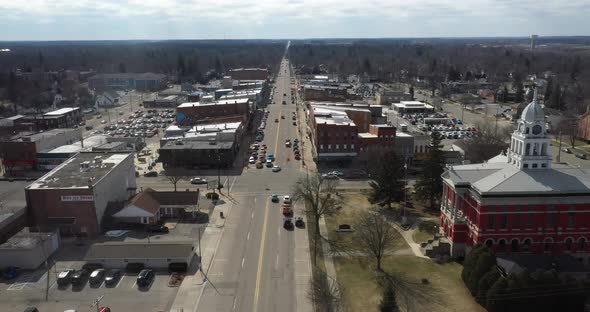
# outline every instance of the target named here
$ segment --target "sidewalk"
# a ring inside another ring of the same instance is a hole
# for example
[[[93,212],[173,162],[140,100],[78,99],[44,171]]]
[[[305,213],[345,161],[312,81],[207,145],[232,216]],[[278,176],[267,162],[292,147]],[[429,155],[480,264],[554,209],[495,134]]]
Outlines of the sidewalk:
[[[223,196],[219,199],[224,201],[215,206],[211,215],[210,220],[201,237],[201,261],[202,271],[206,274],[209,269],[224,232],[225,219],[219,218],[219,213],[223,212],[226,217],[230,214],[234,204]],[[187,275],[184,280],[179,289],[170,310],[172,312],[187,312],[196,311],[206,283],[206,278],[199,268],[198,260],[197,263],[193,263],[188,271],[195,272],[193,275]],[[195,248],[198,253],[198,244]]]
[[[412,224],[411,228],[407,231],[400,227],[397,223],[390,220],[386,218],[386,219],[400,234],[404,239],[411,249],[414,255],[417,257],[423,258],[430,259],[429,257],[423,255],[420,249],[420,245],[414,241],[413,236],[414,232],[415,232],[419,222]]]

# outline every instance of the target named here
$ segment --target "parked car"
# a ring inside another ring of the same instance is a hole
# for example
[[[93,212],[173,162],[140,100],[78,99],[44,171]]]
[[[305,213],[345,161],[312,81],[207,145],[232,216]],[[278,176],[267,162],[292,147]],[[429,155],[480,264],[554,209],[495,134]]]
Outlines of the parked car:
[[[169,228],[165,226],[155,224],[157,225],[150,225],[147,227],[147,231],[151,233],[169,233]]]
[[[578,153],[580,154],[576,154],[575,157],[582,159],[586,159],[584,160],[588,159],[587,155],[582,153]]]
[[[569,154],[572,154],[572,150],[568,148],[562,148],[562,151]]]
[[[69,284],[72,276],[74,274],[74,270],[70,269],[68,269],[60,272],[57,277],[57,283],[59,286],[63,286]]]
[[[7,280],[11,280],[17,277],[19,268],[17,267],[11,266],[7,268],[2,272],[2,277]]]
[[[273,167],[273,163],[272,162],[270,159],[267,159],[266,162],[266,166],[267,168],[271,168]]]
[[[290,218],[285,218],[283,223],[283,227],[288,230],[291,230],[293,228],[293,224]]]
[[[302,218],[303,217],[297,217],[295,222],[295,226],[299,228],[301,228],[305,227],[305,224]]]
[[[90,275],[89,282],[94,285],[102,283],[103,280],[106,273],[106,270],[104,269],[95,269]]]
[[[155,171],[151,171],[146,173],[143,175],[146,177],[157,177],[158,175],[159,174]]]
[[[75,271],[71,277],[71,281],[74,286],[81,286],[85,283],[87,279],[89,274],[88,270],[84,269],[80,269],[80,270]]]
[[[150,269],[143,269],[139,274],[137,278],[137,283],[138,287],[146,287],[150,285],[153,280],[155,276],[154,271]]]
[[[111,270],[107,272],[104,279],[105,281],[105,285],[108,286],[114,286],[120,279],[122,274],[120,270]]]
[[[271,201],[274,202],[279,202],[279,199],[277,194],[272,194],[271,197]]]

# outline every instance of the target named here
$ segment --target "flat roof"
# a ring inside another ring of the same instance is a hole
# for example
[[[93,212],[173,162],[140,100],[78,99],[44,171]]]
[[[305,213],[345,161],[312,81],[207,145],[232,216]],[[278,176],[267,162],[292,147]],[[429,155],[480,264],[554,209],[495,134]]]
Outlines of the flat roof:
[[[109,136],[103,135],[94,135],[84,139],[84,147],[82,147],[82,142],[80,141],[67,145],[63,145],[46,152],[48,153],[72,153],[79,152],[83,150],[89,150],[94,147],[107,143],[107,137]]]
[[[67,132],[81,131],[79,129],[67,128],[59,128],[57,129],[53,129],[42,132],[35,133],[31,132],[22,133],[12,136],[9,141],[26,141],[35,142],[49,137],[53,137]],[[30,138],[26,140],[23,140],[24,137]]]
[[[221,123],[202,125],[197,125],[190,129],[189,132],[217,132],[230,129],[233,130],[240,128],[241,122],[234,122],[232,123]]]
[[[358,137],[361,138],[378,138],[378,136],[374,134],[370,133],[358,133]]]
[[[186,240],[178,241],[159,241],[152,239],[149,243],[144,241],[123,241],[99,243],[92,244],[86,254],[84,260],[88,261],[92,261],[104,259],[148,259],[185,258],[192,257],[191,253],[194,253],[194,248],[193,241]]]
[[[0,250],[5,249],[30,249],[36,246],[40,243],[50,238],[57,233],[51,232],[31,232],[30,228],[26,227],[8,239],[7,241],[0,245]]]
[[[133,154],[129,153],[86,152],[82,152],[70,158],[51,171],[40,178],[27,187],[27,189],[70,189],[81,188],[85,189],[89,187],[89,181],[91,181],[92,186],[96,185],[103,177],[107,175],[116,167],[129,157],[133,157]],[[89,169],[82,169],[81,165],[84,161],[89,163]],[[95,157],[100,157],[101,162],[95,162]]]
[[[161,147],[160,150],[171,150],[194,149],[198,149],[202,150],[211,149],[215,150],[220,149],[231,149],[234,144],[234,141],[216,141],[215,140],[216,144],[212,144],[208,141],[188,140],[182,140],[182,144],[176,144],[176,140],[169,140],[166,144]]]
[[[0,206],[0,228],[3,221],[9,218],[19,211],[26,209],[26,197],[24,189],[31,182],[23,181],[16,180],[12,182],[8,181],[0,181],[0,200],[2,203]]]
[[[399,108],[426,108],[431,109],[434,107],[433,106],[422,102],[416,101],[402,101],[399,103],[393,103],[393,106],[395,106]]]
[[[238,99],[225,100],[221,100],[213,102],[208,103],[194,102],[188,102],[180,104],[177,108],[191,107],[206,106],[220,105],[231,104],[239,104],[246,103],[250,100],[246,98],[236,98]]]
[[[62,115],[81,109],[78,107],[65,107],[54,111],[48,112],[43,115],[47,116],[51,116]]]

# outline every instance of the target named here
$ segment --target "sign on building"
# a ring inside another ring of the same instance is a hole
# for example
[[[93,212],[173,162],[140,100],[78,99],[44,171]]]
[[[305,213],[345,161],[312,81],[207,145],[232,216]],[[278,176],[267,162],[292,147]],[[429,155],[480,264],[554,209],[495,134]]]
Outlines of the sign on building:
[[[65,202],[80,201],[94,201],[94,196],[92,195],[62,195],[61,197],[61,201]]]

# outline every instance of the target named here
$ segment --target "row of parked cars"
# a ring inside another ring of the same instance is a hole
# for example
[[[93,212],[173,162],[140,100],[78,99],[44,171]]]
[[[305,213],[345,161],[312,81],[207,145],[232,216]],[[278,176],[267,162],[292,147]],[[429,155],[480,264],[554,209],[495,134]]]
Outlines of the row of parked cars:
[[[167,111],[159,113],[154,110],[149,110],[145,112],[138,110],[134,114],[130,115],[128,120],[123,119],[112,125],[105,126],[105,133],[112,136],[137,137],[152,137],[158,133],[160,129],[164,129],[170,124],[174,122],[174,116],[173,112],[169,112]]]

